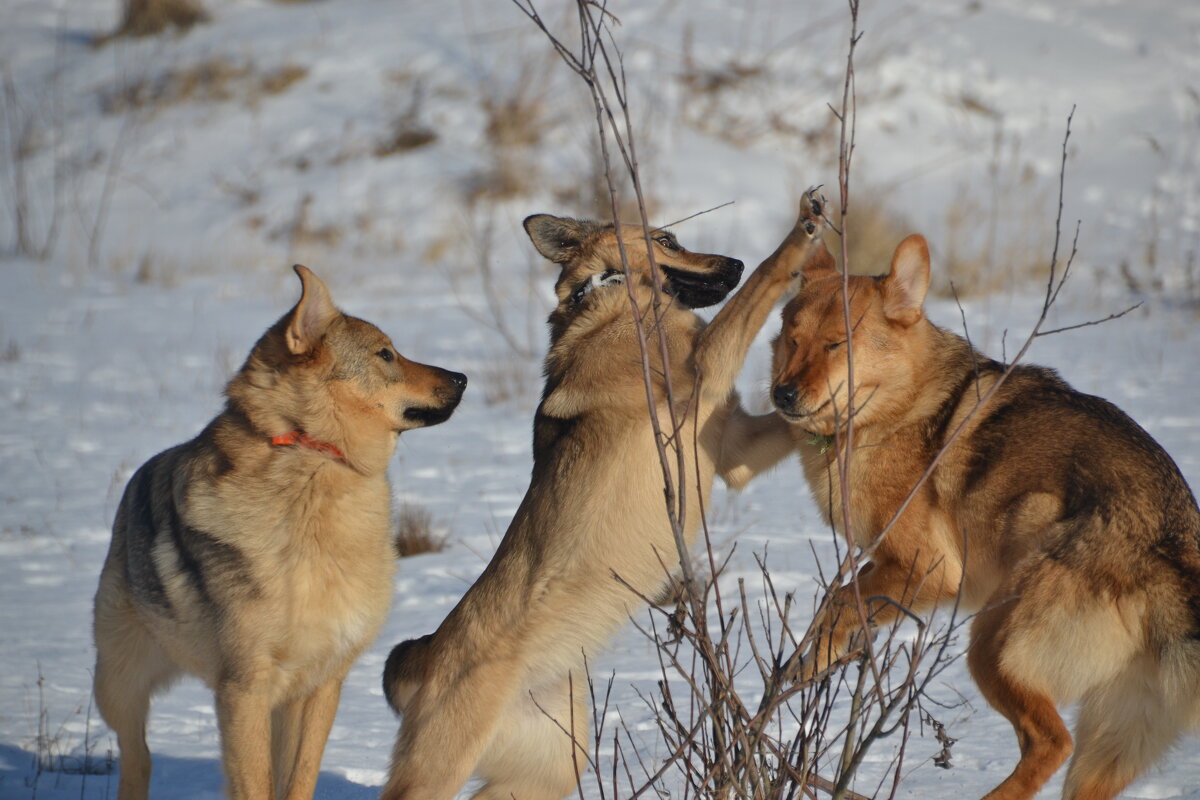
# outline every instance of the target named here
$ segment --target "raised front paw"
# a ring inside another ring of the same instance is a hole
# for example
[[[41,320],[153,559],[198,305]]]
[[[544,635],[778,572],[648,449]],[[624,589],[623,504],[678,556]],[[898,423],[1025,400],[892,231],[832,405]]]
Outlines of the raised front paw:
[[[810,239],[815,239],[823,235],[828,226],[826,215],[828,208],[828,200],[819,192],[822,187],[819,185],[808,188],[801,198],[799,215],[796,226]]]

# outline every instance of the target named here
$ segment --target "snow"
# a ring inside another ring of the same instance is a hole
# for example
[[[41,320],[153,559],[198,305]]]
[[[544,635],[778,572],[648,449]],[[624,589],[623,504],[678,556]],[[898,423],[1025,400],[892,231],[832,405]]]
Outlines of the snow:
[[[324,757],[319,798],[377,797],[398,723],[383,702],[378,676],[392,643],[433,629],[488,561],[528,483],[530,431],[552,279],[518,224],[530,212],[590,213],[591,123],[581,89],[514,5],[476,0],[437,3],[209,1],[215,20],[186,34],[92,46],[89,39],[116,26],[116,0],[7,0],[0,9],[0,78],[12,79],[0,120],[0,648],[0,798],[114,797],[116,773],[75,775],[86,752],[101,765],[116,743],[90,706],[91,603],[115,505],[132,470],[153,454],[196,433],[221,407],[220,389],[259,333],[297,298],[290,263],[303,260],[327,281],[339,306],[386,329],[407,357],[466,372],[472,379],[461,408],[445,425],[404,435],[392,471],[396,502],[424,506],[450,538],[447,550],[401,561],[389,623],[351,673]],[[1001,239],[1035,243],[1044,263],[1065,118],[1075,104],[1065,219],[1083,219],[1079,262],[1053,326],[1104,316],[1140,299],[1146,305],[1121,320],[1039,340],[1030,359],[1057,367],[1077,388],[1113,399],[1161,441],[1193,485],[1200,483],[1197,254],[1200,236],[1200,6],[1168,0],[986,0],[864,4],[855,185],[930,236],[937,270],[950,235],[980,236],[952,228],[948,211],[957,205],[995,212]],[[679,227],[684,245],[757,262],[777,244],[804,186],[834,182],[826,104],[839,100],[847,29],[843,3],[764,0],[734,8],[722,0],[615,4],[655,219],[670,221],[733,199],[736,204]],[[713,539],[738,546],[728,579],[756,577],[752,553],[768,550],[777,585],[806,592],[832,547],[794,464],[786,464],[737,495],[717,490]],[[929,733],[913,740],[899,797],[980,797],[1011,770],[1018,752],[1009,724],[981,700],[960,659],[943,674],[938,698],[958,702],[942,719],[957,740],[950,771],[929,763],[939,747]],[[156,701],[150,723],[154,797],[219,798],[222,786],[211,693],[187,679]],[[955,273],[972,339],[988,353],[1014,352],[1038,309],[1037,282],[1007,281],[979,296]],[[653,694],[658,673],[654,648],[631,627],[619,635],[594,671],[614,675],[614,702],[653,756],[653,732],[638,693]],[[194,95],[179,102],[106,113],[106,100],[206,63],[237,67],[224,99]],[[1200,800],[1200,743],[1192,736],[1123,796]],[[483,99],[521,96],[540,140],[507,148],[488,137]],[[682,87],[688,52],[695,68],[763,67],[759,76],[708,96]],[[756,343],[741,382],[746,402],[762,410],[772,321]],[[17,255],[15,213],[23,209],[35,240],[45,237],[57,204],[60,223],[45,261]],[[429,145],[384,157],[374,156],[404,118],[437,134]],[[16,192],[13,132],[32,122],[24,198]],[[275,95],[260,89],[260,78],[291,64],[308,72]],[[67,771],[35,772],[39,719],[49,755],[66,757]],[[515,194],[479,190],[505,168],[523,180]],[[929,311],[936,322],[960,330],[959,309],[941,299]],[[990,190],[988,168],[994,164],[1015,177],[1013,189]],[[1060,793],[1062,772],[1038,796]]]

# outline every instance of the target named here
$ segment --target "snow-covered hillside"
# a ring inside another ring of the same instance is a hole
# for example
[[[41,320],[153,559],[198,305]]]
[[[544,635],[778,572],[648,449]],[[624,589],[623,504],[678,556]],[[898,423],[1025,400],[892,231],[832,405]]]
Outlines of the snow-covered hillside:
[[[221,406],[220,389],[260,332],[297,299],[291,262],[313,267],[345,310],[381,325],[408,357],[466,372],[472,380],[461,408],[445,425],[404,435],[392,473],[397,503],[428,509],[448,549],[400,562],[394,608],[382,635],[351,673],[324,760],[318,797],[377,797],[397,726],[378,689],[383,660],[394,641],[432,630],[488,561],[527,485],[532,419],[553,276],[526,240],[519,221],[530,213],[600,214],[592,125],[582,88],[515,6],[491,0],[433,2],[208,0],[213,19],[185,35],[91,44],[118,23],[118,0],[5,0],[0,14],[0,584],[0,798],[115,797],[116,779],[102,764],[115,743],[90,706],[91,602],[114,508],[130,472],[153,453],[195,434]],[[863,6],[855,196],[865,211],[930,236],[937,270],[960,290],[972,340],[995,356],[1022,337],[1038,307],[1036,274],[1048,255],[1065,116],[1075,107],[1065,217],[1082,220],[1079,260],[1054,324],[1104,316],[1138,299],[1147,304],[1124,319],[1038,341],[1031,359],[1058,367],[1078,388],[1113,399],[1161,441],[1194,486],[1200,484],[1200,327],[1200,5],[1169,0],[935,0],[917,3],[878,0]],[[800,190],[836,179],[830,104],[840,100],[847,20],[840,0],[695,0],[615,3],[652,213],[665,222],[732,200],[735,204],[678,227],[685,246],[758,262],[788,228]],[[735,494],[718,491],[714,538],[739,545],[727,579],[756,575],[753,555],[768,545],[776,585],[808,593],[830,540],[792,463]],[[1009,724],[983,702],[960,661],[946,671],[938,698],[956,703],[942,718],[957,741],[951,770],[933,767],[933,737],[911,741],[900,798],[979,797],[1009,773],[1018,752]],[[211,693],[187,680],[157,701],[149,724],[156,798],[217,798],[222,783]],[[654,756],[654,732],[638,693],[653,693],[658,673],[653,646],[628,629],[595,669],[615,676],[613,699]],[[1193,736],[1128,791],[1127,797],[1200,799],[1200,740]],[[741,381],[748,404],[763,409],[769,322]],[[959,308],[941,299],[930,310],[936,322],[961,330]],[[76,775],[87,754],[100,774]],[[1057,796],[1061,775],[1039,796]]]

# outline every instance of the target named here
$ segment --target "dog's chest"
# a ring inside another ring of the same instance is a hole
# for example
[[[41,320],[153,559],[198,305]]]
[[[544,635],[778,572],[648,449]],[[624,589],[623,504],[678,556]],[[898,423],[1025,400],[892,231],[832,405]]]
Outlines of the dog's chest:
[[[898,445],[894,442],[857,448],[847,465],[839,465],[836,451],[832,442],[807,442],[801,446],[802,465],[815,500],[827,522],[860,546],[866,546],[882,530],[914,484],[919,472],[910,477],[907,467],[888,457]],[[849,533],[844,522],[844,512],[848,500],[851,523]],[[849,480],[848,498],[842,498],[843,473]]]
[[[268,565],[276,574],[267,578],[270,597],[266,614],[274,625],[263,634],[271,639],[271,660],[285,673],[300,674],[312,671],[315,677],[341,668],[375,637],[390,604],[394,559],[389,545],[387,513],[349,513],[349,509],[339,509],[330,514],[308,514],[281,540]]]
[[[353,657],[374,637],[386,614],[391,592],[390,569],[381,569],[381,564],[390,564],[385,557],[377,564],[340,564],[328,562],[298,564],[289,572],[280,624],[280,633],[272,654],[279,667],[285,670],[326,667],[335,669]]]

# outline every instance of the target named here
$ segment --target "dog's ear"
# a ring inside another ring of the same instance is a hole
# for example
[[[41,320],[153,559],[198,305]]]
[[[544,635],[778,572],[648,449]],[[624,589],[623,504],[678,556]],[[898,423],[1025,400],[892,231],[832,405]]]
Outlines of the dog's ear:
[[[554,263],[565,263],[575,255],[583,241],[603,226],[594,222],[544,214],[528,216],[523,222],[523,226],[539,253]]]
[[[286,342],[290,352],[297,355],[309,352],[319,343],[331,323],[340,313],[333,304],[329,291],[323,282],[310,269],[298,264],[293,267],[302,282],[302,296],[293,311],[285,333]]]
[[[901,242],[894,253],[889,273],[884,278],[881,285],[883,297],[883,309],[886,317],[905,326],[910,326],[921,319],[923,312],[923,303],[929,286],[930,276],[930,257],[927,243],[924,237],[914,233]]]

